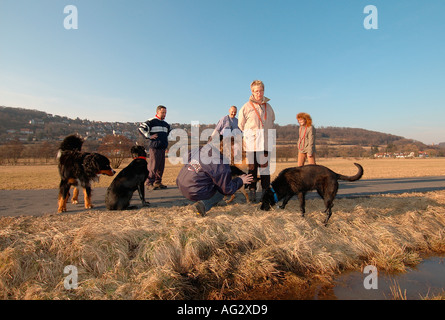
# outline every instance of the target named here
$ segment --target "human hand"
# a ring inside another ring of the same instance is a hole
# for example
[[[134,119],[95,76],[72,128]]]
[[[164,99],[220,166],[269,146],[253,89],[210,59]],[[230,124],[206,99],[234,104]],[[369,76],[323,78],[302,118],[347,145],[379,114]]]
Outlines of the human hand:
[[[242,180],[244,185],[245,184],[249,184],[253,181],[253,177],[252,174],[243,174],[245,175],[241,175],[240,177]]]

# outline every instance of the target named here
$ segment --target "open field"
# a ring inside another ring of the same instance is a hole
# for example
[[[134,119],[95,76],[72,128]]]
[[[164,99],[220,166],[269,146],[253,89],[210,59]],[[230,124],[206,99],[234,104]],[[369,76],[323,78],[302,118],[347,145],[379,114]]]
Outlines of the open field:
[[[323,202],[319,199],[306,200],[306,217],[299,216],[297,201],[291,200],[285,210],[260,211],[258,205],[236,204],[213,208],[209,217],[199,218],[189,207],[151,208],[121,212],[89,210],[79,214],[46,215],[39,217],[0,217],[0,299],[309,299],[313,297],[317,286],[330,284],[335,275],[350,270],[359,270],[372,263],[379,271],[400,272],[419,263],[424,255],[445,253],[445,190],[426,193],[411,193],[396,195],[379,195],[350,199],[336,199],[329,227],[323,227]],[[407,160],[358,160],[365,168],[365,179],[439,175],[445,174],[445,159]],[[58,184],[56,167],[52,166],[9,175],[1,184],[11,182],[16,189],[23,186],[22,178],[29,188],[55,188]],[[354,160],[335,159],[318,162],[344,174],[355,173]],[[64,286],[64,268],[70,264],[78,269],[78,289],[66,290]],[[37,183],[29,180],[34,172],[46,171],[48,182]],[[168,167],[165,184],[174,184],[178,167]],[[9,169],[20,170],[27,167],[0,167],[1,180]],[[283,162],[278,168],[292,166]]]
[[[362,179],[387,178],[397,178],[445,175],[445,158],[417,159],[349,159],[333,158],[331,159],[322,159],[318,160],[318,164],[326,166],[335,171],[346,175],[355,174],[356,168],[352,162],[359,162],[364,168],[364,175]],[[56,165],[36,165],[32,166],[0,166],[0,190],[57,189],[60,181]],[[163,183],[169,185],[176,185],[175,180],[182,165],[171,165],[167,160]],[[296,162],[279,162],[276,165],[275,177],[282,169],[289,167],[296,166]],[[95,183],[94,186],[106,187],[110,184],[114,177],[101,176],[99,182]]]

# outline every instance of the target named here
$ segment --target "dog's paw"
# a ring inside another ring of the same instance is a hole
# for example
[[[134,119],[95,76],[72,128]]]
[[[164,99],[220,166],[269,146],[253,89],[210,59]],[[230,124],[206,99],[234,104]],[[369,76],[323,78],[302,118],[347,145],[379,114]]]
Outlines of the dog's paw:
[[[74,200],[74,199],[70,202],[73,204],[77,205],[78,204],[78,200]]]

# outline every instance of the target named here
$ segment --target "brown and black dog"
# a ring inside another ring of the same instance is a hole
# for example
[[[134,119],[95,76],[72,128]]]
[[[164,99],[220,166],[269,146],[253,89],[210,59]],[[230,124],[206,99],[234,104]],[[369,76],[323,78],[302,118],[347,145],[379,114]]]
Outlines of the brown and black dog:
[[[78,190],[76,187],[80,184],[84,190],[85,208],[92,208],[91,195],[91,181],[97,179],[98,174],[104,174],[112,177],[115,173],[111,167],[109,159],[101,154],[82,152],[81,149],[83,143],[83,139],[76,135],[70,135],[65,138],[59,147],[59,151],[57,156],[58,160],[58,167],[61,180],[59,187],[58,206],[58,213],[67,211],[66,204],[68,200],[70,187],[75,186],[72,202],[77,204]]]
[[[295,195],[298,195],[301,213],[304,217],[305,209],[305,195],[308,191],[317,190],[318,194],[324,199],[326,218],[324,222],[326,226],[332,214],[333,200],[335,199],[338,189],[338,180],[355,181],[360,179],[363,175],[363,167],[357,163],[353,163],[358,169],[357,175],[351,176],[345,176],[337,173],[323,166],[317,165],[306,165],[301,167],[287,168],[280,172],[276,179],[272,182],[270,187],[263,192],[261,210],[268,210],[280,200],[284,199],[280,208],[284,209],[289,200]]]
[[[238,177],[242,175],[247,174],[237,166],[235,165],[230,165],[231,172],[232,178]],[[244,185],[238,190],[242,192],[245,198],[247,203],[250,203],[249,197],[247,193]],[[227,204],[232,203],[235,197],[235,193],[230,196],[230,197],[226,202]]]

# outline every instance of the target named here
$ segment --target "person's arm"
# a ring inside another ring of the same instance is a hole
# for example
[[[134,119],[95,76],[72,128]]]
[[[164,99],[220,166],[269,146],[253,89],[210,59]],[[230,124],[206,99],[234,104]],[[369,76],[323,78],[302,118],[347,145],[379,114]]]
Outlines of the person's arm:
[[[217,124],[215,128],[215,129],[211,135],[212,140],[217,136],[218,136],[222,133],[220,133],[223,126],[223,123],[224,117],[220,119]]]
[[[268,105],[270,108],[270,112],[271,110],[270,115],[272,123],[272,127],[273,126],[275,119],[275,114],[273,108],[269,105]]]
[[[243,179],[239,177],[232,179],[231,171],[229,166],[219,164],[212,173],[209,174],[211,177],[215,186],[219,189],[222,194],[226,195],[230,195],[234,194],[237,190],[241,188],[243,184]]]
[[[138,128],[139,133],[145,137],[146,139],[150,139],[150,128],[147,122],[143,122],[142,124],[141,122]]]
[[[150,127],[147,120],[147,122],[140,123],[138,130],[140,134],[141,134],[147,139],[155,139],[159,136],[158,135],[157,133],[152,135],[150,135]]]
[[[314,152],[315,148],[315,128],[312,126],[308,128],[307,136],[309,149],[308,154],[308,156],[312,156]]]
[[[243,106],[240,111],[239,113],[238,126],[241,131],[244,131],[244,127],[246,122],[245,107],[246,106]]]

